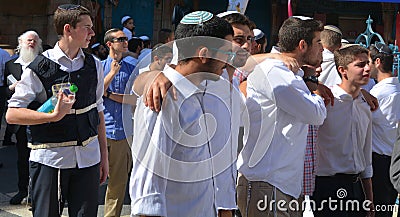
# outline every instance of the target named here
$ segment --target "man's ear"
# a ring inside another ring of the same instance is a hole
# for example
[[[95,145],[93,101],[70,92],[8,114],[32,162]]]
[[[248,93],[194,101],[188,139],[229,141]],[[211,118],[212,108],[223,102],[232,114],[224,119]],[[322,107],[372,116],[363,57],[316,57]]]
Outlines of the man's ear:
[[[305,51],[307,48],[308,47],[306,41],[302,39],[301,41],[300,39],[298,46],[300,51]]]
[[[69,24],[65,24],[63,29],[65,33],[70,34],[72,26]]]
[[[347,80],[348,79],[347,74],[347,69],[346,71],[345,67],[341,66],[340,65],[337,69],[340,74],[342,75],[342,79],[346,79]]]
[[[202,47],[198,52],[199,59],[200,59],[202,63],[207,63],[208,60],[207,60],[209,57],[209,51],[207,47]]]
[[[376,68],[379,68],[380,64],[381,66],[381,62],[380,58],[378,58],[374,61],[376,62],[374,63]]]

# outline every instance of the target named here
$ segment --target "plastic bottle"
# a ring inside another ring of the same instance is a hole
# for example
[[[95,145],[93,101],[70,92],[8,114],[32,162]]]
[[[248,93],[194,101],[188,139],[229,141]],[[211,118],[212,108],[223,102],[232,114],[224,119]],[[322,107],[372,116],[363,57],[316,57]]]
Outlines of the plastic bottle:
[[[53,112],[58,100],[56,95],[54,95],[51,97],[43,104],[37,109],[38,112],[51,113]],[[78,90],[77,86],[73,84],[69,86],[69,89],[66,89],[62,90],[63,92],[66,96],[71,95],[75,95],[75,94]]]

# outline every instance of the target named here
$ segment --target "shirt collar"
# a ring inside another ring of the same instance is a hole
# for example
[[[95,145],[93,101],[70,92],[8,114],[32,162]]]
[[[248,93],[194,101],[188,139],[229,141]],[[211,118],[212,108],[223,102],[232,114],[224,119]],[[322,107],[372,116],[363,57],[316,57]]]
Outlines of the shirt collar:
[[[69,57],[64,53],[59,46],[59,42],[58,41],[54,47],[54,50],[57,52],[54,52],[54,58],[57,60],[61,60],[59,59],[65,58],[69,59]],[[85,55],[83,51],[81,50],[83,49],[79,49],[77,56],[76,55],[75,59],[80,58],[85,58]]]
[[[163,71],[164,74],[171,82],[178,91],[181,92],[185,99],[196,93],[200,91],[200,89],[195,86],[195,85],[182,75],[174,69],[167,65],[166,65]]]
[[[379,86],[385,84],[398,84],[399,82],[398,78],[396,77],[388,77],[390,78],[386,78],[382,80],[375,85]]]
[[[332,90],[333,95],[341,100],[346,101],[353,101],[353,98],[351,95],[346,92],[338,85],[334,85],[331,90]],[[354,100],[356,100],[356,99],[365,101],[362,94],[361,95],[361,91],[360,90],[359,94]]]

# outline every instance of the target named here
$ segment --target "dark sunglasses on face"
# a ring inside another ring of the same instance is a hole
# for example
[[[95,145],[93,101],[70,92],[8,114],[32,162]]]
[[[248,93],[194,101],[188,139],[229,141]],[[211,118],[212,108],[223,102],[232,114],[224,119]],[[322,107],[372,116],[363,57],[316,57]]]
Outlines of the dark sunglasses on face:
[[[254,40],[255,42],[255,38],[251,36],[249,36],[246,38],[243,36],[235,36],[234,38],[233,36],[233,41],[234,41],[240,45],[241,46],[247,42],[249,42],[251,45]]]
[[[113,42],[127,42],[128,40],[128,38],[126,37],[121,37],[117,38],[113,38],[112,41]]]
[[[58,5],[58,9],[65,10],[75,10],[79,8],[80,6],[81,5],[69,4],[64,4],[59,6]]]

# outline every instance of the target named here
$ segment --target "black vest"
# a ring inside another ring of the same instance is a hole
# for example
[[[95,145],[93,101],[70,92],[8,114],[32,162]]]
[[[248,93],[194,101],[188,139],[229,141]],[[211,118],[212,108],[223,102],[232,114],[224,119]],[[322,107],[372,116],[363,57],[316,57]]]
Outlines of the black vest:
[[[33,149],[35,145],[60,143],[60,146],[82,145],[83,142],[94,136],[97,136],[98,132],[99,118],[97,109],[95,107],[90,110],[82,114],[67,114],[64,118],[57,122],[28,126],[27,130],[28,140]],[[85,59],[84,66],[80,69],[70,73],[70,82],[77,85],[78,89],[75,95],[76,100],[72,107],[74,109],[82,109],[96,103],[96,91],[98,82],[97,75],[97,71],[95,61],[91,54],[85,54]],[[40,54],[28,67],[34,71],[42,83],[46,92],[48,100],[53,95],[52,90],[52,85],[61,83],[65,83],[69,81],[69,73],[60,69],[60,65],[47,58]],[[69,143],[69,145],[62,144],[64,143]]]

